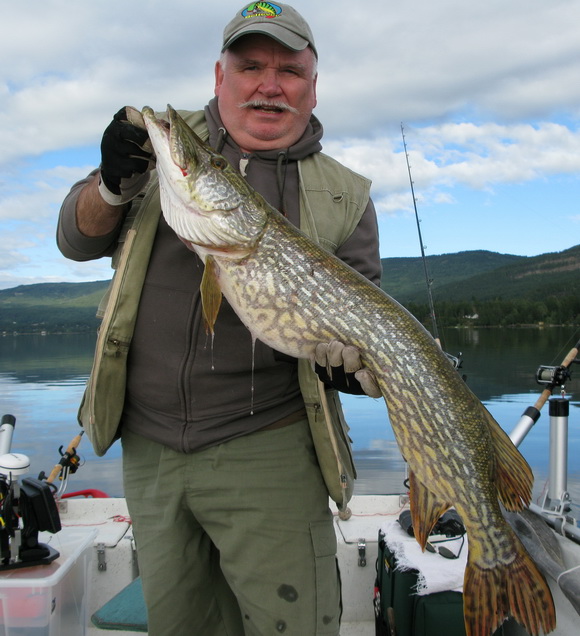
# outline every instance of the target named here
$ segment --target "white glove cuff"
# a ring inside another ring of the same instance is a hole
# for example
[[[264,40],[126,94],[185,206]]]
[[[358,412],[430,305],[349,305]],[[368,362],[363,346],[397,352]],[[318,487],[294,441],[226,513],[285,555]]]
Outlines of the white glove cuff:
[[[112,193],[106,186],[101,178],[99,177],[98,189],[101,196],[109,205],[116,206],[124,205],[132,200],[145,189],[149,181],[150,175],[150,170],[142,174],[135,174],[129,178],[125,178],[121,179],[120,187],[121,193],[117,194]]]

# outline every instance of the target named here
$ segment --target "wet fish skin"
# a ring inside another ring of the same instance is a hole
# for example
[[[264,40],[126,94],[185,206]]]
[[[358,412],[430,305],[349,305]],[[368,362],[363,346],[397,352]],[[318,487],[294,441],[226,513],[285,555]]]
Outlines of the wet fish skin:
[[[202,296],[208,329],[212,330],[223,294],[254,337],[291,356],[313,359],[315,345],[335,339],[359,348],[364,365],[374,374],[386,402],[393,431],[401,451],[409,465],[412,520],[418,542],[424,547],[432,527],[447,508],[454,506],[462,517],[470,540],[464,588],[464,611],[467,636],[488,636],[511,615],[533,635],[555,628],[555,612],[549,586],[502,515],[498,498],[508,510],[520,510],[530,501],[533,478],[530,468],[503,431],[459,376],[426,329],[401,305],[354,270],[315,244],[262,199],[224,159],[200,141],[175,110],[168,106],[169,128],[146,107],[143,114],[157,157],[163,211],[170,226],[205,262]]]

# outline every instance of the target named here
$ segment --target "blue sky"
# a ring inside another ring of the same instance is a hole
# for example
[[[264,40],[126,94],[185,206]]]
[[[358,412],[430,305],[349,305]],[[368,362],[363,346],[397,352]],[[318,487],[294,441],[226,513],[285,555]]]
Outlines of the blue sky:
[[[580,4],[575,0],[492,0],[478,4],[457,0],[354,3],[341,0],[297,0],[292,4],[309,20],[320,53],[317,115],[325,127],[324,150],[373,180],[373,198],[378,209],[382,256],[418,256],[420,251],[400,127],[404,125],[426,253],[430,255],[480,249],[529,256],[566,249],[580,243]],[[55,247],[54,235],[59,206],[70,186],[99,162],[99,141],[113,114],[124,105],[198,109],[213,95],[213,65],[219,54],[223,27],[243,5],[237,0],[206,3],[177,0],[74,2],[66,0],[31,0],[25,3],[4,3],[0,31],[0,227],[0,289],[38,282],[99,280],[110,277],[109,262],[74,263],[63,258]]]

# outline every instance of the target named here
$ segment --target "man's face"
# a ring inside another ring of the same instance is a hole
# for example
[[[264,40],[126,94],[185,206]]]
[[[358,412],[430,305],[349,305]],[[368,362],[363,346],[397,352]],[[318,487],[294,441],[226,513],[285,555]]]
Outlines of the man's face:
[[[248,35],[237,41],[226,53],[225,69],[219,61],[216,65],[216,76],[215,93],[218,97],[219,112],[225,127],[244,152],[288,148],[302,136],[316,103],[315,56],[310,48],[296,52],[289,49],[269,37],[260,35]]]

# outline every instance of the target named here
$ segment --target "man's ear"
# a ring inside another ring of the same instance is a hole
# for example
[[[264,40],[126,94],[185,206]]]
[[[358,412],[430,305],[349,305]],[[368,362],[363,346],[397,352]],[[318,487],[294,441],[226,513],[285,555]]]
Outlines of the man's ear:
[[[223,81],[224,73],[222,66],[220,61],[218,60],[215,65],[215,80],[214,93],[217,97],[219,95],[220,89]]]

